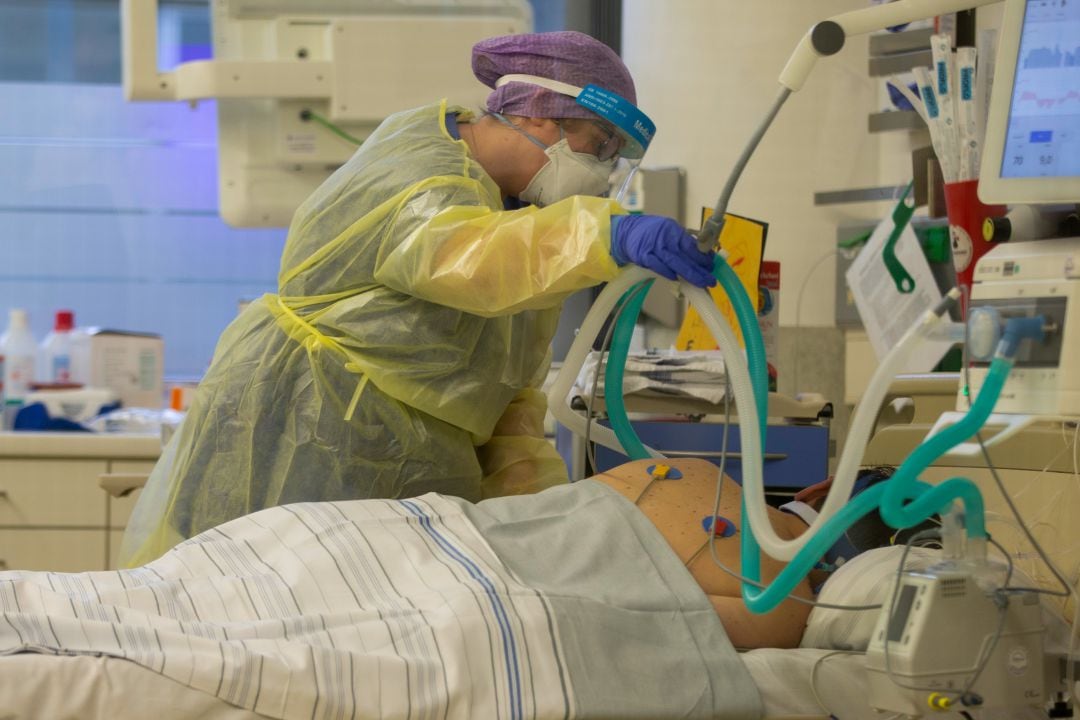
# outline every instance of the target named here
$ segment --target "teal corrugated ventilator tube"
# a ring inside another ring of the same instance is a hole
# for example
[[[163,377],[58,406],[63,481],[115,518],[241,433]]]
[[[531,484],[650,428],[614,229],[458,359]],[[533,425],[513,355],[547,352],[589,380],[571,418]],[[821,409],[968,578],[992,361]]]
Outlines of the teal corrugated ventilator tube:
[[[977,537],[985,537],[985,522],[981,495],[971,481],[963,478],[953,478],[937,486],[932,486],[918,480],[918,475],[943,453],[972,435],[983,424],[995,405],[1012,362],[1000,358],[995,360],[979,395],[968,414],[958,423],[920,445],[901,466],[894,478],[855,496],[813,536],[769,586],[760,589],[760,547],[753,535],[743,497],[743,526],[741,536],[741,558],[744,581],[742,587],[743,600],[753,612],[764,613],[774,609],[813,568],[816,563],[854,522],[880,506],[886,522],[895,527],[910,527],[947,508],[956,498],[964,502],[968,534]],[[635,322],[646,295],[640,284],[626,294],[634,293],[616,324],[612,349],[605,376],[606,388],[605,397],[612,426],[630,457],[635,460],[650,457],[629,423],[622,398],[623,371]],[[718,256],[714,265],[714,274],[732,302],[745,343],[757,410],[763,450],[767,424],[768,380],[764,346],[754,309],[738,277],[722,257]]]
[[[605,402],[612,428],[628,457],[633,461],[651,457],[629,422],[623,395],[624,372],[634,328],[642,306],[654,281],[648,280],[633,287],[624,294],[620,302],[625,303],[624,308],[619,315],[613,332],[611,349],[606,362],[605,377]]]

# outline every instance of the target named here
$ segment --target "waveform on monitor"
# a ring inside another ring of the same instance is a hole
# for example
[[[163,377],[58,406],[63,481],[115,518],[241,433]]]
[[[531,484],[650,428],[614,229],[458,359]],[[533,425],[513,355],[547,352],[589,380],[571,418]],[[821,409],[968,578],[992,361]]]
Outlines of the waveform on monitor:
[[[1071,102],[1075,102],[1080,103],[1080,90],[1070,90],[1062,96],[1056,97],[1041,97],[1037,93],[1030,91],[1023,91],[1019,97],[1019,102],[1032,102],[1038,107],[1044,109],[1062,105]]]
[[[1053,49],[1044,47],[1031,50],[1025,57],[1023,61],[1023,68],[1027,70],[1049,68],[1054,68],[1061,67],[1063,62],[1063,54],[1059,48]]]
[[[1027,70],[1032,70],[1067,67],[1080,67],[1080,45],[1072,50],[1062,51],[1059,46],[1054,48],[1044,47],[1036,48],[1027,53],[1022,62],[1022,69]]]

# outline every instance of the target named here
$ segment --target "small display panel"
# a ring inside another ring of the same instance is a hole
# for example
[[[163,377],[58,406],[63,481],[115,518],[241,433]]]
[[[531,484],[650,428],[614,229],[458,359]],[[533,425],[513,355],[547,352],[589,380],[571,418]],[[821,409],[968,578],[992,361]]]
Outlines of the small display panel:
[[[918,589],[916,585],[906,584],[901,586],[899,594],[888,623],[887,632],[887,641],[892,642],[899,642],[902,638]]]

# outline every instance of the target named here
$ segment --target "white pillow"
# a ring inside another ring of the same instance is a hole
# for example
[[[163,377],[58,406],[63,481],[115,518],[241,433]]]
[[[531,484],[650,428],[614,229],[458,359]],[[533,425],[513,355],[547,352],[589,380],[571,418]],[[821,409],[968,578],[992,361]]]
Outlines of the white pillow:
[[[818,602],[848,606],[884,604],[889,601],[891,588],[904,548],[900,546],[889,546],[863,552],[841,565],[827,580],[817,598]],[[811,612],[799,647],[861,651],[866,650],[881,609],[854,611],[814,607]],[[905,563],[905,570],[923,570],[939,560],[941,552],[936,549],[913,547],[908,553]]]

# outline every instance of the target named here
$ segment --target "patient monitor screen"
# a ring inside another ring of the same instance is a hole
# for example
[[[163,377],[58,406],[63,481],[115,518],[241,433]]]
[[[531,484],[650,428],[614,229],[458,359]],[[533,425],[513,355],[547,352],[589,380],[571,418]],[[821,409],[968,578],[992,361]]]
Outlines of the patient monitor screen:
[[[1007,133],[1000,171],[1002,178],[1066,177],[1080,176],[1080,0],[1027,0],[1009,112]]]

